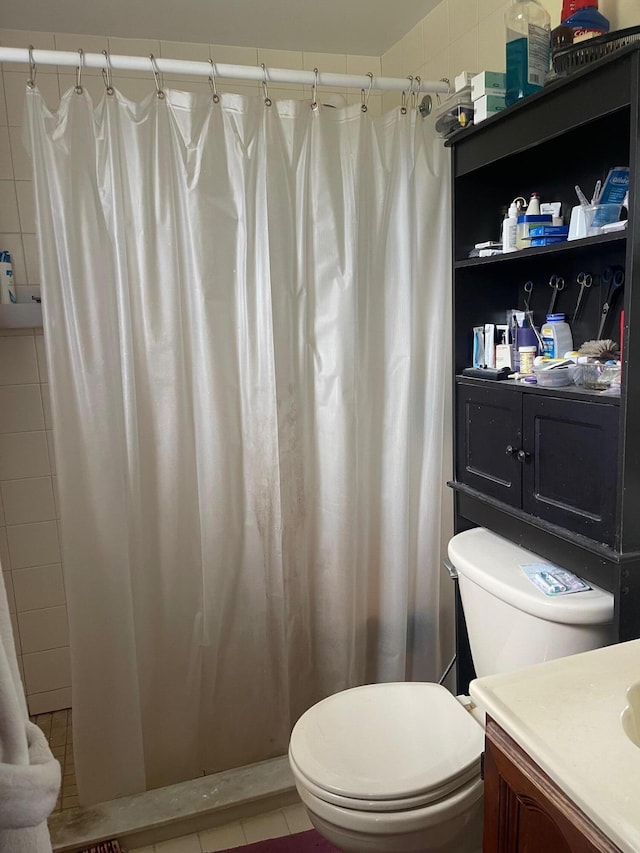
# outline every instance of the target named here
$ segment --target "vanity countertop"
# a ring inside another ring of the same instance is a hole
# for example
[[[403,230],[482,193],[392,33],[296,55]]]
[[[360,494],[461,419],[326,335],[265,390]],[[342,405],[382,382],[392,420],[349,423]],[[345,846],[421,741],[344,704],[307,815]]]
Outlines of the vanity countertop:
[[[638,853],[640,849],[640,749],[624,734],[620,716],[627,703],[626,689],[640,679],[640,639],[605,648],[548,662],[516,671],[477,679],[470,684],[470,695],[530,756],[610,839],[626,853]]]

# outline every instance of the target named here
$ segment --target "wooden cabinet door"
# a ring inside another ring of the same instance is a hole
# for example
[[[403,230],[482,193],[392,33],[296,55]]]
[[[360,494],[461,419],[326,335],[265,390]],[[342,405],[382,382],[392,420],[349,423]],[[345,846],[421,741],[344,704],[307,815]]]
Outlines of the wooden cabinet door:
[[[495,722],[488,717],[487,723],[484,765],[485,791],[483,853],[619,853],[619,850],[567,796]]]
[[[527,455],[523,463],[523,492],[522,507],[527,512],[575,532],[610,545],[614,545],[616,501],[618,429],[619,410],[617,406],[530,394],[523,398],[523,448]]]
[[[521,506],[521,465],[516,455],[521,446],[521,395],[498,387],[475,386],[458,383],[456,390],[457,395],[456,416],[456,480],[468,485],[485,494],[517,507]]]

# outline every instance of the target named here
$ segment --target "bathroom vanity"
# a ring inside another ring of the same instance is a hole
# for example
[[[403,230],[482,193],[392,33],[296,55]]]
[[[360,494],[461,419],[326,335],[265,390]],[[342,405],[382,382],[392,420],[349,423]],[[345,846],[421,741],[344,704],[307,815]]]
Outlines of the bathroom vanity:
[[[636,640],[471,682],[470,691],[473,701],[487,712],[486,741],[484,760],[485,797],[483,853],[521,853],[533,850],[549,853],[582,853],[618,851],[636,853],[640,848],[640,741],[638,725],[640,710],[636,685],[640,677],[640,641]],[[633,725],[622,719],[628,706],[638,716]]]
[[[640,637],[640,369],[640,240],[640,166],[638,144],[640,137],[640,46],[624,48],[471,128],[457,133],[446,143],[452,147],[453,193],[453,261],[454,465],[455,533],[481,525],[614,594],[615,602],[615,640],[622,642]],[[607,291],[605,270],[614,267],[623,271],[626,280],[608,314],[602,337],[620,341],[621,314],[624,310],[624,345],[621,395],[610,396],[574,386],[546,387],[464,376],[463,369],[472,365],[473,328],[486,324],[505,324],[513,309],[524,310],[528,301],[538,328],[545,320],[553,294],[550,282],[560,276],[565,287],[556,294],[555,310],[573,318],[580,290],[580,273],[591,273],[593,283],[582,300],[572,328],[574,348],[597,337]],[[544,202],[561,202],[566,222],[576,201],[575,184],[589,191],[613,166],[630,166],[630,204],[628,229],[496,256],[468,258],[475,244],[496,239],[500,233],[501,211],[515,197],[538,192]],[[457,690],[464,693],[474,673],[468,649],[464,616],[457,597]]]

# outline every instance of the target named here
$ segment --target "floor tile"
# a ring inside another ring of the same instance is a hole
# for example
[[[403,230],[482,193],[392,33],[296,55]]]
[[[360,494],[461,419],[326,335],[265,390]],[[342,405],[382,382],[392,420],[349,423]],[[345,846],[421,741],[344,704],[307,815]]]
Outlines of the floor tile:
[[[149,845],[141,848],[130,849],[128,853],[155,853],[155,849],[153,845]]]
[[[313,828],[313,825],[310,820],[304,805],[302,803],[283,808],[282,811],[291,834],[303,832]]]
[[[288,826],[283,813],[279,811],[246,819],[241,822],[247,843],[253,843],[271,838],[286,836],[290,834]]]
[[[246,844],[246,838],[240,822],[236,822],[208,830],[199,832],[201,846],[204,853],[213,853],[216,851],[225,850],[232,847]]]
[[[161,842],[155,844],[155,853],[203,853],[197,833]]]

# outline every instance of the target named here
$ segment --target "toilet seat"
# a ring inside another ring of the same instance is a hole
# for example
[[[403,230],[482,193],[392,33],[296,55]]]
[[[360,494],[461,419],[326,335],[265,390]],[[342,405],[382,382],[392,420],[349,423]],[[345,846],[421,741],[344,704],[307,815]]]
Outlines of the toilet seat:
[[[479,765],[484,736],[483,730],[455,698],[442,686],[430,683],[403,682],[362,686],[334,694],[311,708],[300,719],[292,732],[289,753],[292,768],[299,781],[313,796],[339,807],[374,812],[389,812],[417,808],[438,801],[479,777]]]

